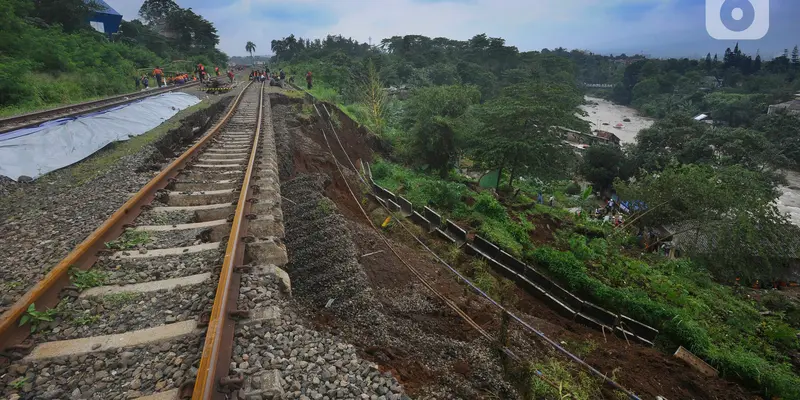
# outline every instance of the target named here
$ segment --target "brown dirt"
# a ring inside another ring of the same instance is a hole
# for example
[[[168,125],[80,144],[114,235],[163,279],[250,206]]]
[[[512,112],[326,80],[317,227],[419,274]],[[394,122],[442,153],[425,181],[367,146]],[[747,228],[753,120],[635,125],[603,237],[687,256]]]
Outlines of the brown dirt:
[[[554,219],[548,215],[530,215],[526,218],[533,224],[535,228],[529,235],[531,242],[535,244],[546,244],[554,242],[554,233],[559,229],[560,229],[563,223]]]
[[[512,311],[556,342],[569,344],[593,342],[598,346],[584,358],[587,363],[645,399],[663,396],[669,399],[758,399],[743,388],[719,378],[708,378],[692,370],[680,361],[655,349],[627,343],[610,334],[606,335],[564,318],[519,288],[515,288],[516,303]],[[372,231],[335,166],[321,133],[324,123],[315,117],[299,128],[317,144],[316,148],[295,146],[293,154],[295,173],[324,172],[332,178],[332,184],[327,187],[325,194],[336,203],[338,209],[349,221],[349,227],[361,257],[359,261],[368,278],[369,283],[393,320],[405,321],[425,332],[480,346],[486,345],[471,326],[445,307],[429,312],[402,313],[391,307],[401,294],[407,295],[410,291],[431,299],[433,303],[442,304]],[[501,325],[499,311],[487,301],[467,289],[458,279],[397,226],[389,229],[390,242],[402,258],[419,271],[430,285],[451,300],[485,330],[496,336]],[[426,387],[442,381],[447,374],[469,380],[475,366],[464,360],[451,361],[444,368],[414,355],[420,349],[407,349],[385,346],[364,346],[357,337],[348,337],[361,347],[362,355],[394,373],[409,394],[413,396]],[[371,146],[375,141],[344,118],[338,133],[354,162],[371,160]],[[519,325],[513,324],[513,348],[520,350],[526,359],[535,361],[554,351],[531,333],[519,331]],[[530,236],[534,243],[553,242],[553,233],[561,224],[545,215],[529,218],[538,227]],[[321,310],[315,318],[318,327],[343,334],[345,322]],[[373,202],[367,202],[367,208],[373,220],[382,219],[382,210]],[[362,197],[355,174],[349,171],[348,179],[357,196]],[[338,147],[338,143],[331,142],[340,164],[348,163]],[[420,238],[429,243],[436,242],[423,234]]]

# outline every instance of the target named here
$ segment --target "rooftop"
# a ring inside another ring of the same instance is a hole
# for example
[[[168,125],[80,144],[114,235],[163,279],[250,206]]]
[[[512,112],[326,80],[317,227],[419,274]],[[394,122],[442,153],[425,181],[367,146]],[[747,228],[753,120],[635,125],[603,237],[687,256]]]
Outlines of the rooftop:
[[[794,111],[800,111],[800,99],[794,99],[796,100],[792,100],[772,106],[772,107],[788,109]]]
[[[95,1],[99,6],[99,10],[96,12],[102,14],[106,14],[120,16],[122,15],[120,14],[104,1],[102,0],[95,0]]]

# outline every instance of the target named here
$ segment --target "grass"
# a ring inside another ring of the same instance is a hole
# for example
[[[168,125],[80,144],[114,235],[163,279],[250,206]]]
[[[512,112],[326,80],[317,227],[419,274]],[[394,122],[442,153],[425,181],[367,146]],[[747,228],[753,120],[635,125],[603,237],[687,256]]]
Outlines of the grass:
[[[430,206],[447,218],[453,218],[475,227],[480,235],[496,243],[515,256],[520,256],[531,247],[529,235],[535,228],[524,215],[509,211],[488,192],[474,193],[464,183],[445,180],[395,164],[379,160],[371,166],[373,177],[378,184],[406,198],[414,204],[415,209],[420,210],[424,206]],[[474,201],[472,206],[466,206],[464,201],[468,198]]]
[[[542,373],[543,377],[554,383],[556,387],[535,376],[531,381],[531,399],[549,399],[592,400],[604,397],[601,391],[602,383],[588,374],[578,367],[566,361],[553,357],[532,365],[529,374],[536,375],[536,370]]]
[[[124,292],[112,294],[102,297],[102,301],[106,306],[113,307],[118,307],[125,304],[130,302],[137,298],[137,296],[135,293]]]
[[[7,281],[2,283],[2,286],[8,290],[14,289],[21,286],[22,284],[22,282],[18,281]]]
[[[307,91],[319,100],[337,104],[341,103],[341,97],[337,90],[326,86],[315,83],[313,88]]]
[[[105,243],[106,248],[117,250],[125,250],[137,248],[140,245],[146,244],[150,242],[150,234],[146,231],[139,231],[128,229],[118,238],[109,242]]]
[[[30,96],[27,102],[15,105],[0,108],[0,119],[21,114],[34,112],[106,98],[110,96],[131,92],[133,88],[133,80],[131,79],[129,88],[126,81],[123,85],[116,85],[112,88],[108,88],[105,93],[98,94],[91,92],[90,85],[86,85],[86,75],[70,73],[61,74],[57,77],[50,74],[37,73],[24,74],[16,79],[25,79],[26,85],[30,86]]]
[[[800,379],[790,363],[789,353],[800,350],[800,341],[795,337],[800,324],[800,308],[792,306],[776,295],[769,296],[765,302],[777,310],[771,315],[760,315],[764,308],[752,299],[712,280],[710,274],[687,259],[671,260],[651,255],[638,256],[630,238],[623,235],[610,236],[611,228],[579,219],[564,208],[535,204],[523,212],[516,212],[500,203],[490,194],[471,191],[463,183],[445,180],[395,164],[379,160],[372,165],[373,176],[378,184],[412,201],[417,209],[430,205],[445,216],[470,225],[480,234],[510,252],[541,268],[567,288],[583,298],[615,312],[622,313],[661,330],[656,345],[666,352],[673,352],[680,344],[715,366],[725,378],[736,380],[768,396],[776,396],[786,399],[800,399]],[[554,243],[536,248],[530,242],[528,234],[537,228],[527,221],[527,216],[544,216],[563,223]],[[592,398],[595,393],[586,380],[563,365],[549,361],[537,366],[565,379],[569,371],[572,382],[565,385],[580,398]],[[502,282],[490,273],[486,265],[469,265],[469,276],[477,286],[494,297],[502,293]],[[551,189],[560,204],[569,204],[570,199],[560,191]],[[576,353],[590,352],[592,344],[574,344]],[[548,386],[539,388],[550,396],[558,396]],[[528,191],[526,202],[537,196]],[[438,252],[447,258],[446,249]]]
[[[754,389],[760,389],[766,396],[777,396],[788,399],[800,398],[800,379],[789,362],[788,353],[798,351],[800,343],[795,335],[797,326],[791,328],[781,315],[760,315],[762,309],[758,303],[730,287],[714,282],[707,271],[701,269],[688,260],[669,260],[657,257],[645,260],[627,256],[605,238],[590,239],[574,233],[560,236],[561,245],[569,248],[565,251],[543,246],[531,252],[528,258],[581,297],[660,329],[656,345],[666,351],[673,351],[680,344],[712,364],[726,378],[737,380]]]
[[[28,378],[24,376],[18,378],[12,382],[10,384],[11,387],[15,389],[20,389],[28,382]]]
[[[74,268],[70,270],[70,279],[73,285],[82,291],[83,290],[94,287],[102,286],[107,278],[106,274],[100,271],[92,270],[82,271]]]
[[[95,323],[100,320],[100,315],[96,314],[83,313],[73,318],[72,323],[77,326],[82,326],[89,325]]]

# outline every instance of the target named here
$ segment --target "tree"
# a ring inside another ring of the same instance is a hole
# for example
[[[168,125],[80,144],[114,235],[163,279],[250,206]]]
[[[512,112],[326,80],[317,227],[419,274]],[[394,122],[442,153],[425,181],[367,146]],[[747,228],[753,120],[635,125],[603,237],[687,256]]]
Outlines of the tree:
[[[760,132],[763,132],[765,136],[773,145],[787,161],[788,167],[795,169],[800,168],[800,117],[784,112],[779,112],[772,115],[763,115],[756,120],[753,128]]]
[[[630,168],[627,168],[627,160],[625,155],[621,149],[614,146],[604,145],[597,145],[589,147],[584,155],[579,168],[579,173],[597,189],[601,191],[611,188],[616,177],[626,181],[630,176]]]
[[[33,9],[31,15],[32,17],[39,18],[46,23],[53,25],[58,24],[67,32],[73,32],[81,29],[85,29],[89,26],[87,22],[92,13],[102,8],[96,1],[74,0],[33,0]]]
[[[167,21],[170,16],[181,9],[173,0],[145,0],[139,10],[139,15],[149,26],[154,27],[157,32],[162,33],[164,29],[166,29]]]
[[[251,59],[251,61],[254,65],[253,53],[256,49],[256,45],[253,42],[249,41],[246,44],[246,50],[249,54],[250,52]]]
[[[674,163],[706,163],[712,161],[713,153],[711,149],[694,140],[706,134],[708,126],[693,120],[686,114],[670,114],[663,119],[659,120],[649,128],[643,129],[637,134],[632,156],[637,166],[651,172],[661,170]]]
[[[798,46],[796,45],[793,49],[791,57],[791,62],[792,66],[796,68],[800,67],[800,50],[798,50]]]
[[[367,124],[376,134],[381,135],[384,133],[384,129],[386,125],[386,118],[388,103],[389,100],[378,72],[372,59],[368,59],[365,74],[358,81],[358,90],[361,102],[366,106],[367,112]]]
[[[581,95],[575,87],[567,84],[534,82],[506,87],[501,96],[482,105],[475,114],[480,124],[471,135],[469,150],[473,158],[485,168],[508,170],[509,178],[509,186],[513,186],[514,180],[521,176],[548,179],[569,176],[571,167],[574,161],[574,153],[570,146],[563,143],[556,126],[569,126],[588,130],[584,123],[576,117],[577,107],[582,101]]]
[[[460,149],[461,136],[466,124],[466,118],[462,118],[470,106],[477,103],[480,98],[480,93],[478,89],[472,86],[451,85],[427,87],[416,89],[411,97],[406,103],[403,123],[407,128],[408,135],[404,138],[409,154],[409,158],[438,172],[444,178],[457,160]]]
[[[790,233],[787,220],[776,208],[774,201],[778,195],[770,182],[763,179],[763,175],[739,166],[712,167],[707,165],[682,165],[670,167],[656,174],[645,174],[631,184],[618,179],[613,185],[621,199],[641,201],[646,207],[630,221],[644,231],[647,227],[668,226],[672,231],[673,242],[690,256],[704,263],[719,279],[730,279],[736,277],[759,277],[769,274],[770,269],[784,262],[788,253],[797,250],[781,244],[780,239]]]

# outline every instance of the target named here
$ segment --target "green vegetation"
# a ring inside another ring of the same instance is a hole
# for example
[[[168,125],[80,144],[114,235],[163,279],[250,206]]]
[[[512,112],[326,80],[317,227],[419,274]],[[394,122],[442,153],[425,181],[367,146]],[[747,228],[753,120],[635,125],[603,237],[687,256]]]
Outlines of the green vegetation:
[[[105,243],[106,248],[116,250],[127,250],[137,248],[138,246],[146,244],[150,242],[150,234],[146,231],[139,231],[128,229],[118,238],[112,241]]]
[[[532,365],[529,373],[535,376],[537,370],[549,380],[558,386],[554,387],[536,376],[531,379],[531,395],[533,399],[586,400],[604,398],[601,391],[601,385],[585,371],[578,369],[575,365],[554,357]]]
[[[407,127],[408,134],[401,137],[403,141],[403,147],[408,153],[406,157],[426,166],[432,170],[437,171],[441,177],[446,177],[448,173],[456,164],[460,146],[459,142],[463,142],[463,132],[469,120],[463,117],[471,105],[476,104],[480,97],[480,92],[475,87],[449,86],[434,86],[419,89],[415,94],[405,105],[403,116],[403,126]]]
[[[19,326],[22,326],[29,322],[31,334],[35,332],[43,325],[53,321],[57,310],[55,309],[48,309],[44,311],[37,311],[34,303],[31,303],[25,313],[21,318],[19,322]]]
[[[93,29],[85,22],[96,8],[95,4],[81,0],[0,0],[0,23],[3,27],[0,37],[0,115],[9,115],[127,92],[135,89],[134,77],[150,71],[159,64],[168,74],[178,71],[191,71],[197,62],[213,65],[224,65],[228,57],[214,48],[219,40],[213,25],[188,9],[182,9],[171,0],[149,0],[144,3],[141,13],[147,23],[122,21],[120,32],[110,37]],[[182,34],[169,39],[163,35],[179,30]],[[161,14],[150,11],[155,6],[161,7]]]
[[[84,271],[75,268],[71,268],[69,274],[71,283],[81,291],[89,288],[102,286],[108,275],[100,271],[92,270],[92,269]]]
[[[23,376],[16,379],[12,382],[10,384],[12,388],[17,389],[21,389],[27,382],[28,384],[28,378],[24,376]]]
[[[800,308],[795,301],[776,295],[766,296],[761,304],[742,287],[725,285],[736,278],[768,280],[784,269],[797,245],[777,246],[784,238],[800,236],[775,209],[776,187],[783,179],[777,169],[800,167],[800,120],[787,114],[765,115],[767,105],[787,100],[800,88],[800,61],[750,59],[737,49],[727,51],[724,60],[647,60],[625,55],[607,56],[562,49],[520,52],[500,39],[478,34],[467,42],[414,35],[384,39],[377,48],[335,35],[314,41],[291,36],[272,42],[273,62],[296,74],[315,73],[313,95],[330,102],[392,146],[390,152],[372,164],[373,178],[382,186],[410,200],[417,208],[426,204],[533,265],[588,300],[659,328],[656,346],[670,353],[680,344],[711,363],[725,376],[769,396],[800,399],[800,378],[796,373]],[[651,128],[640,131],[635,146],[593,146],[579,159],[553,126],[586,132],[589,126],[577,117],[582,99],[581,83],[616,83],[612,91],[594,91],[659,119]],[[531,378],[532,397],[562,398],[568,391],[578,398],[601,398],[598,386],[569,366],[548,358],[535,367],[562,384],[561,391]],[[629,216],[621,229],[586,216],[601,204],[593,191],[647,204]],[[646,246],[642,238],[650,230],[667,226],[690,233],[693,239],[681,247],[683,258],[672,259],[650,252],[669,236]],[[463,269],[478,286],[497,297],[504,293],[503,284],[484,264],[467,264],[447,248],[436,248],[443,257]],[[500,171],[496,188],[477,188],[476,179],[490,171]],[[381,81],[389,98],[374,101],[376,79]],[[711,113],[714,125],[691,119],[701,112]],[[592,352],[592,345],[575,344],[574,352]],[[584,211],[579,217],[569,212],[566,207],[579,207]]]
[[[604,239],[590,239],[573,233],[561,242],[567,252],[550,247],[539,247],[530,254],[530,259],[571,290],[588,300],[659,328],[658,346],[668,351],[680,344],[710,362],[725,376],[760,386],[768,394],[791,398],[800,397],[800,379],[793,371],[787,353],[800,347],[795,331],[800,325],[800,320],[793,321],[793,329],[779,316],[761,316],[758,304],[728,287],[715,283],[707,271],[688,260],[669,260],[656,258],[641,260],[626,256]]]
[[[137,298],[137,294],[128,292],[123,292],[119,293],[112,294],[102,297],[102,302],[107,306],[112,308],[116,308],[121,306],[132,301]]]
[[[90,314],[90,310],[87,310],[79,315],[73,317],[72,320],[73,324],[77,326],[83,326],[93,324],[100,320],[100,315],[96,314]]]

